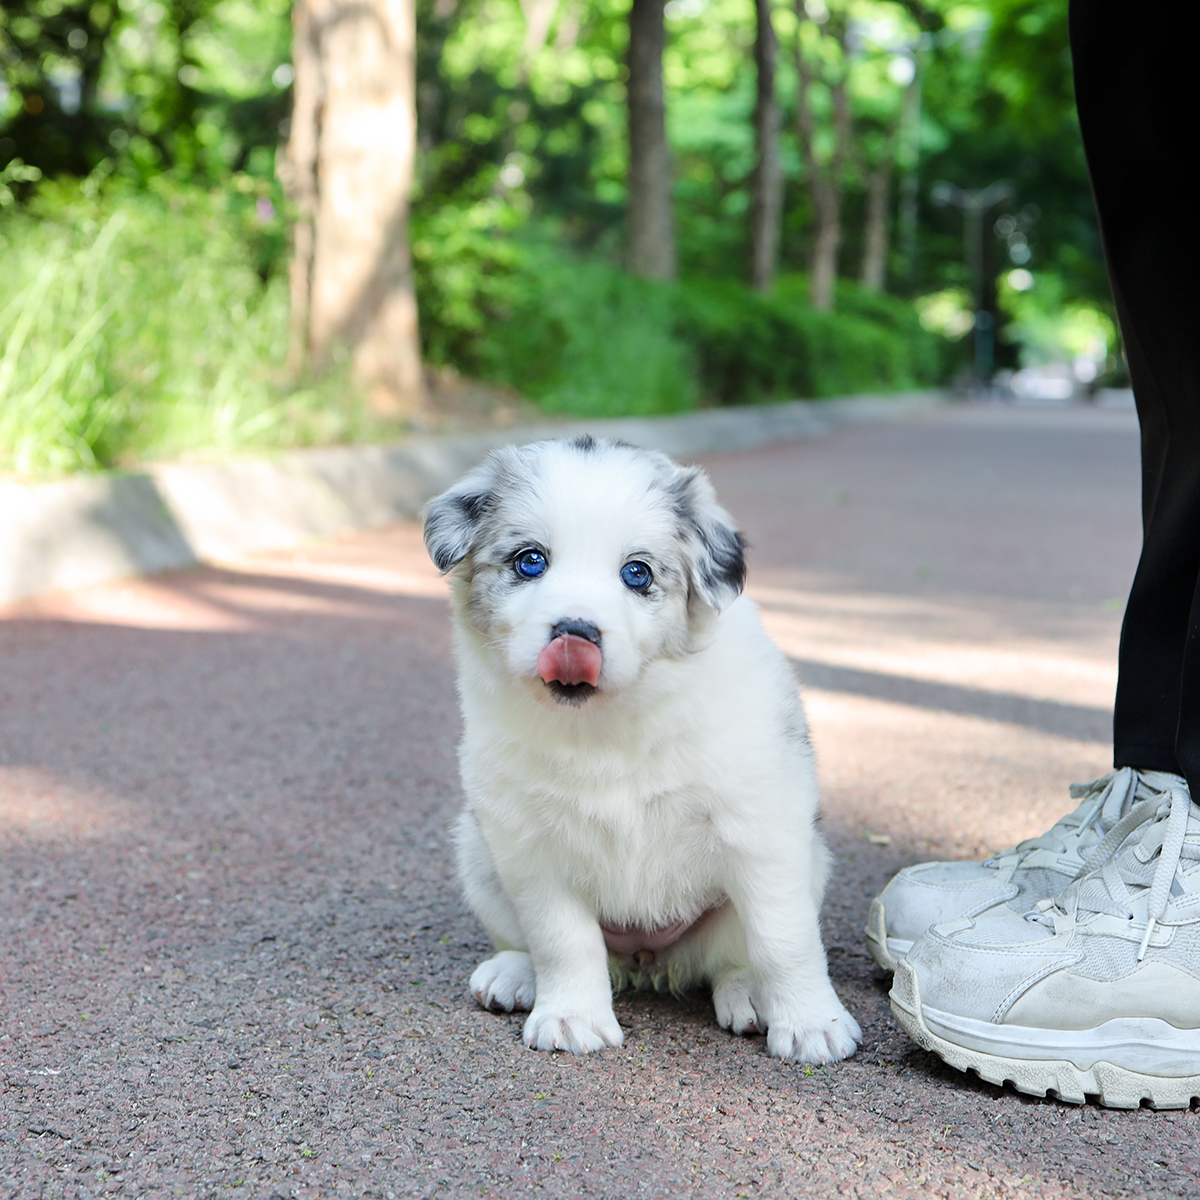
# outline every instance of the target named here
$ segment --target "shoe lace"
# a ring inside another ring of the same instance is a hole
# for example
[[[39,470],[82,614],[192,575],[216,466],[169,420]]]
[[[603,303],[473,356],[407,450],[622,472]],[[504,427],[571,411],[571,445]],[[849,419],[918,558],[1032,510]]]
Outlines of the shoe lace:
[[[1010,872],[1018,868],[1031,853],[1037,850],[1045,850],[1057,854],[1065,853],[1073,841],[1077,846],[1091,835],[1097,839],[1090,849],[1079,851],[1085,867],[1100,859],[1096,853],[1105,834],[1118,824],[1140,794],[1158,796],[1158,792],[1145,782],[1135,768],[1116,769],[1089,783],[1071,785],[1071,797],[1085,802],[1061,819],[1046,833],[1024,841],[986,860],[985,865],[1005,868]]]
[[[1196,890],[1182,870],[1183,860],[1200,860],[1200,839],[1185,841],[1192,822],[1200,833],[1200,812],[1193,804],[1186,785],[1181,784],[1160,795],[1137,804],[1123,816],[1087,854],[1092,869],[1068,886],[1058,898],[1041,901],[1025,918],[1054,928],[1056,934],[1068,932],[1083,918],[1101,912],[1135,921],[1135,896],[1146,893],[1147,920],[1136,960],[1142,962],[1155,928],[1163,916],[1174,890],[1182,893]],[[1148,885],[1138,863],[1148,863],[1157,852],[1158,860]]]

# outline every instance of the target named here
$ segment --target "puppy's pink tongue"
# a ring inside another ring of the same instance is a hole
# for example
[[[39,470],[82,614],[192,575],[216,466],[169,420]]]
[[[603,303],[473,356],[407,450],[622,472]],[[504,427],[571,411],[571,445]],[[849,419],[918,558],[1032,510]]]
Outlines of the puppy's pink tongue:
[[[602,654],[600,648],[590,641],[572,634],[564,634],[551,641],[539,653],[537,661],[539,675],[547,683],[557,682],[566,685],[574,685],[585,683],[596,686],[602,666]]]

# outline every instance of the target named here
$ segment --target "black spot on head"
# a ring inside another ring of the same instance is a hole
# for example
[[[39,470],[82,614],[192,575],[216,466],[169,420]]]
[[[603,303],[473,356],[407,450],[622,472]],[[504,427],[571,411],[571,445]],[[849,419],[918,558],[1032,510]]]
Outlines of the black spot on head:
[[[637,446],[619,439],[597,438],[590,434],[581,434],[572,439],[567,440],[565,444],[571,448],[586,454],[598,453],[607,449],[617,449],[641,452]]]
[[[714,593],[727,589],[738,595],[744,588],[747,571],[744,551],[746,544],[741,533],[726,526],[716,525],[706,528],[696,523],[695,530],[701,545],[706,552],[701,559],[701,577],[706,589]]]
[[[494,506],[494,496],[489,492],[472,494],[465,494],[458,497],[457,501],[467,519],[474,523],[479,521]]]
[[[682,542],[690,546],[690,572],[694,587],[707,603],[719,610],[728,606],[744,588],[746,575],[745,540],[732,524],[730,517],[719,505],[710,482],[701,470],[694,468],[681,471],[663,483],[675,518],[679,525]]]
[[[461,562],[473,546],[482,522],[495,506],[496,500],[492,492],[477,487],[460,490],[452,489],[430,502],[426,512],[424,535],[428,550],[439,570],[446,572]]]

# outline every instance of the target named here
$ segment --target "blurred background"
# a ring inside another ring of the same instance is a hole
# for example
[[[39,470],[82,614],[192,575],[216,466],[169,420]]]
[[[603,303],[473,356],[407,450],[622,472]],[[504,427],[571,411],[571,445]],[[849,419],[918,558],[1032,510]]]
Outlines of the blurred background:
[[[0,12],[0,471],[30,475],[119,467],[157,458],[387,438],[407,430],[502,424],[536,412],[605,416],[947,385],[1010,401],[1065,402],[1125,382],[1072,98],[1065,0],[356,0],[6,0]]]

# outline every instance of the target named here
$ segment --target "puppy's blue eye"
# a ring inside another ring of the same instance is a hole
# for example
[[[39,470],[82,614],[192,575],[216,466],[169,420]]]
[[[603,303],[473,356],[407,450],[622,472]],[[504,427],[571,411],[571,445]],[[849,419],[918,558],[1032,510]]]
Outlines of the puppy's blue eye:
[[[517,574],[525,578],[535,578],[543,574],[548,566],[547,558],[541,551],[534,549],[527,549],[519,554],[514,561],[514,568]]]
[[[622,568],[620,574],[623,583],[632,590],[643,591],[649,587],[653,578],[652,573],[648,565],[640,561],[632,561],[625,564]]]

